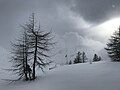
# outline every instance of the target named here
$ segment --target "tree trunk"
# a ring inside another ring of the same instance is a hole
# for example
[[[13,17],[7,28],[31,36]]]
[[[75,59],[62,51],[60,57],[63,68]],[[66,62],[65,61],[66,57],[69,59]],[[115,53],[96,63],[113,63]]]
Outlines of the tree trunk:
[[[27,62],[27,59],[25,55],[23,53],[23,57],[25,57],[25,61],[23,58],[23,64],[25,77],[26,82],[28,80],[27,71],[26,73],[26,68],[27,64],[26,66]],[[25,49],[23,47],[23,52],[25,52]]]
[[[34,80],[36,76],[35,75],[36,71],[35,73],[35,66],[37,58],[37,36],[34,37],[36,37],[35,40],[35,51],[34,56],[33,69],[33,80]]]

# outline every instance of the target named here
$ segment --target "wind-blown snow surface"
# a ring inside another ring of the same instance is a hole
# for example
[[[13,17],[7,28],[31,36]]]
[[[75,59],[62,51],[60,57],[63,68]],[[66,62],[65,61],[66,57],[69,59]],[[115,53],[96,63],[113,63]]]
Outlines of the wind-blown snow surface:
[[[67,66],[62,66],[47,72],[44,77],[40,77],[36,80],[32,82],[18,82],[15,84],[11,84],[9,85],[3,84],[0,86],[0,90],[120,90],[120,63],[106,62],[102,61],[100,62],[99,62],[91,64],[88,63],[84,64],[79,64]]]

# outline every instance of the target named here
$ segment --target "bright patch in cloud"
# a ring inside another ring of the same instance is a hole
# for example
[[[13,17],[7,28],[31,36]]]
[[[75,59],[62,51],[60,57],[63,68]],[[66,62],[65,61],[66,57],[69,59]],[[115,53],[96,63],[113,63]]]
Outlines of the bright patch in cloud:
[[[105,45],[107,41],[108,43],[108,40],[113,33],[119,28],[120,24],[120,18],[115,18],[110,20],[109,20],[101,24],[91,28],[89,30],[90,35],[87,36],[90,38],[92,37],[95,41],[96,40],[103,42]]]
[[[100,28],[99,32],[101,35],[110,36],[114,33],[114,31],[118,29],[120,25],[120,18],[115,18],[113,19],[112,19],[98,26],[99,30]]]

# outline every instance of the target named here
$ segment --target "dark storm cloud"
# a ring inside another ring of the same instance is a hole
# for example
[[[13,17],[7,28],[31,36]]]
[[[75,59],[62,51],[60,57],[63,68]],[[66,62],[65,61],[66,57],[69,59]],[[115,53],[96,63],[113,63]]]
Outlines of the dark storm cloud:
[[[84,19],[92,23],[92,22],[95,23],[101,22],[107,19],[109,19],[109,16],[116,16],[114,15],[118,16],[120,13],[119,14],[120,6],[120,0],[75,0],[75,6],[71,7],[71,9],[84,17]]]

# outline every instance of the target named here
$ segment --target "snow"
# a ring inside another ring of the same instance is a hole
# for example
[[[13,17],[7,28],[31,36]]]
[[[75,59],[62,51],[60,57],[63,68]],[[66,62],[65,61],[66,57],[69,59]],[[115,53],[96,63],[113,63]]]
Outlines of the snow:
[[[83,64],[78,64],[70,65],[60,66],[56,68],[46,72],[43,76],[36,78],[38,79],[32,82],[25,82],[21,81],[14,83],[10,84],[2,83],[0,86],[0,90],[120,90],[120,63],[110,62],[104,61],[100,61],[102,62],[99,62],[91,64],[87,63]]]
[[[15,83],[9,84],[5,82],[2,80],[1,79],[10,78],[11,78],[11,74],[6,71],[2,70],[10,67],[10,63],[8,63],[9,60],[8,51],[0,47],[0,82],[0,90],[120,90],[120,63],[118,62],[103,61],[90,64],[89,63],[79,64],[70,65],[58,66],[54,69],[48,70],[43,74],[36,79],[36,80],[31,82],[29,81],[27,82],[19,81]]]
[[[5,79],[5,78],[9,77],[8,72],[5,70],[3,69],[6,69],[10,68],[11,64],[9,61],[9,54],[7,50],[2,47],[0,47],[0,84],[2,82],[1,79]],[[0,90],[1,90],[1,89],[0,88]]]

